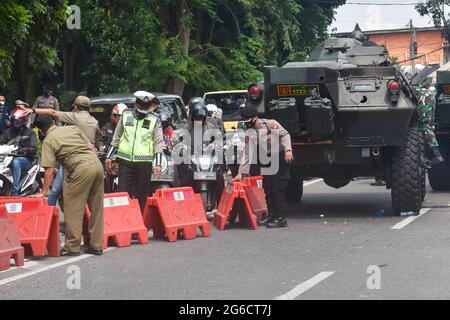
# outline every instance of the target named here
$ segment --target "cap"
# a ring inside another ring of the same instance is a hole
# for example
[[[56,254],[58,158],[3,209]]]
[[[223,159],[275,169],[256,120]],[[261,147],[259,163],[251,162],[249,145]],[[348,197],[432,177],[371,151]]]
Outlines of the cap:
[[[141,101],[145,103],[148,103],[154,101],[156,97],[151,93],[144,91],[138,91],[134,93],[135,98],[140,100]]]
[[[84,96],[78,96],[75,100],[74,104],[85,108],[90,108],[91,106],[91,101],[88,97]]]
[[[258,114],[257,108],[255,106],[249,105],[242,109],[241,113],[241,117],[244,119],[250,119],[256,117]]]
[[[15,105],[19,107],[19,106],[24,107],[28,107],[29,105],[29,104],[20,100],[16,100],[15,103]]]
[[[42,129],[48,127],[53,122],[53,118],[51,116],[47,115],[40,115],[35,118],[34,124],[37,128]]]

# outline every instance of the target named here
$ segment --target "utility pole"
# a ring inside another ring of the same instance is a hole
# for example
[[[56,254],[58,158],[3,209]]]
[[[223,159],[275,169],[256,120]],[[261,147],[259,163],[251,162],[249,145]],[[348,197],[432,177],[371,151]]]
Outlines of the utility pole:
[[[410,19],[410,52],[411,64],[412,70],[411,68],[412,76],[415,75],[415,63],[414,40],[414,32],[412,19]]]

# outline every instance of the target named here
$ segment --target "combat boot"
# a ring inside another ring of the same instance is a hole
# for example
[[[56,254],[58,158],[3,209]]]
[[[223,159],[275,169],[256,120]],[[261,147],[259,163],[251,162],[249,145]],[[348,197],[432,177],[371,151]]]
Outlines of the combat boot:
[[[444,162],[445,161],[439,150],[439,148],[432,148],[431,150],[432,152],[431,165],[434,166]]]

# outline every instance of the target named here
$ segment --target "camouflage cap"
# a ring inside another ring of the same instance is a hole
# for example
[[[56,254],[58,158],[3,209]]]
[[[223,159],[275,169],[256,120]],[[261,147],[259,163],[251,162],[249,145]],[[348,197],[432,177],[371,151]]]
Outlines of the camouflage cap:
[[[88,97],[84,96],[78,96],[75,100],[74,104],[78,106],[80,106],[86,108],[90,108],[91,106],[91,101]]]

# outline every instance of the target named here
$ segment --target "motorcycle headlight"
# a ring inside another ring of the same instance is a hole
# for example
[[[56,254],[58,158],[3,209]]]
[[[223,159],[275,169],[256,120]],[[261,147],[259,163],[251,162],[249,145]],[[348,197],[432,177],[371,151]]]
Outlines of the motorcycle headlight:
[[[206,170],[210,169],[210,168],[212,164],[212,159],[210,158],[204,157],[200,157],[198,162],[201,169],[206,171]]]

